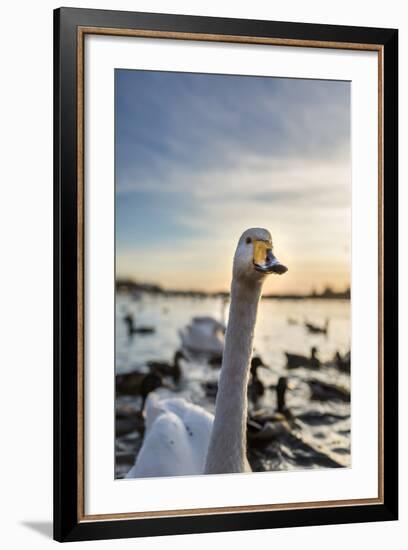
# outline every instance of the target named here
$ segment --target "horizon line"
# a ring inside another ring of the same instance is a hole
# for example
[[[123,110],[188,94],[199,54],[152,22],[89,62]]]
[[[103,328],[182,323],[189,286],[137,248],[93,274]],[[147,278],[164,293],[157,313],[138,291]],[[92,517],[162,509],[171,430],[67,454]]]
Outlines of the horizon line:
[[[194,295],[217,296],[230,296],[230,290],[207,290],[196,288],[173,289],[164,287],[158,283],[144,282],[137,281],[131,277],[115,277],[115,286],[117,289],[129,287],[129,290],[151,293],[156,293],[176,295]],[[326,284],[323,290],[319,292],[314,287],[308,292],[296,293],[298,292],[290,291],[279,293],[273,293],[263,294],[263,297],[283,297],[287,296],[298,297],[324,297],[339,296],[350,297],[351,286],[348,282],[342,290],[335,290],[330,284]]]

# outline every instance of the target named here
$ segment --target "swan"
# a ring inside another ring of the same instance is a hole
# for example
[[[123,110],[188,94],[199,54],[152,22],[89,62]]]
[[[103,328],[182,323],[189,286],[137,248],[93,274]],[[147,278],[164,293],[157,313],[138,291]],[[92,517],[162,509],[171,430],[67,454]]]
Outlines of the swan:
[[[224,338],[225,326],[215,319],[209,316],[203,316],[201,317],[194,317],[189,325],[179,331],[180,338],[184,349],[194,353],[203,353],[218,356],[222,354],[224,346]]]
[[[214,417],[204,409],[181,398],[159,398],[156,393],[150,394],[146,404],[146,429],[143,443],[134,465],[128,473],[126,478],[169,476],[199,474],[215,474],[251,471],[246,454],[247,389],[258,305],[264,281],[269,273],[284,274],[288,269],[273,255],[271,236],[267,230],[257,228],[246,230],[239,239],[233,262],[233,274],[231,288],[231,302]]]
[[[209,355],[217,360],[221,358],[224,346],[224,337],[226,329],[225,324],[225,314],[227,306],[229,300],[227,296],[221,296],[221,322],[210,316],[201,316],[193,317],[192,322],[178,332],[184,349],[193,353]]]

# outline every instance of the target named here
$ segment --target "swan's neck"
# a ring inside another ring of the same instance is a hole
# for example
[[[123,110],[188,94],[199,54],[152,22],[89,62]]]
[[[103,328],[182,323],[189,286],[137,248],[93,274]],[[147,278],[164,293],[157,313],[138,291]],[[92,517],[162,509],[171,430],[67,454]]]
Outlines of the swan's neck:
[[[246,456],[247,389],[249,373],[249,365],[252,353],[254,332],[258,305],[261,293],[261,284],[247,285],[233,281],[231,291],[231,302],[228,325],[225,340],[224,350],[216,403],[215,416],[206,462],[205,473],[223,473],[242,472],[250,469]]]

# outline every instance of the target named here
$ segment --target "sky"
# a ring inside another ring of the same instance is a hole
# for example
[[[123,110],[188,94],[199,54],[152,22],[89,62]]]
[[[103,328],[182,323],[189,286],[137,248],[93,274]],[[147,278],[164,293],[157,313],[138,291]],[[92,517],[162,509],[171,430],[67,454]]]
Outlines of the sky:
[[[116,216],[116,277],[130,277],[137,281],[156,283],[168,289],[229,290],[233,256],[240,234],[249,227],[265,227],[271,232],[276,256],[290,269],[283,277],[268,277],[265,292],[275,293],[320,291],[328,285],[341,291],[350,284],[351,201],[350,108],[350,82],[243,76],[126,70],[116,69],[115,74],[115,182]]]

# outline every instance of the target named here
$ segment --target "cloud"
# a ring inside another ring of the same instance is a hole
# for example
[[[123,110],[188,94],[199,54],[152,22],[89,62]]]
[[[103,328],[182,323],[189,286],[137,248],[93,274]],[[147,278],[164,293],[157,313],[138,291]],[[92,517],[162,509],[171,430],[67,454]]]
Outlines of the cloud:
[[[350,166],[349,83],[339,82],[145,72],[141,71],[116,71],[116,204],[118,265],[120,270],[137,273],[147,279],[155,274],[149,267],[159,258],[162,278],[173,277],[181,283],[205,281],[210,276],[225,282],[229,279],[230,261],[237,238],[246,227],[265,226],[278,235],[279,246],[307,275],[307,284],[325,270],[323,264],[337,265],[333,272],[347,279],[350,230]]]
[[[116,144],[118,191],[133,189],[147,178],[155,177],[161,181],[181,166],[192,169],[205,169],[209,166],[233,167],[241,155],[281,159],[294,157],[309,158],[329,154],[349,143],[349,84],[342,82],[251,77],[119,70],[116,74]]]

